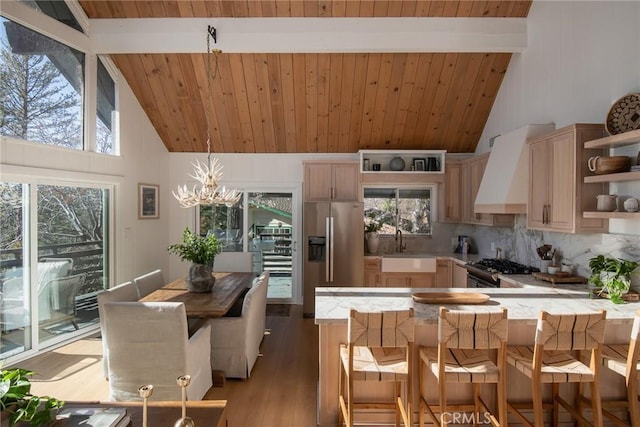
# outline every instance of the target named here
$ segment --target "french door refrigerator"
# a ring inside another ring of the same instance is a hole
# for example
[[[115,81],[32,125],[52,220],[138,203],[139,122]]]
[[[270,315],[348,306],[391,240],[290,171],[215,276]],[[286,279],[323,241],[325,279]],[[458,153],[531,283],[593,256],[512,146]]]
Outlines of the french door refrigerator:
[[[304,261],[303,270],[304,283],[303,292],[303,317],[313,317],[315,310],[315,287],[342,287],[363,286],[364,266],[364,239],[363,220],[364,212],[363,203],[357,202],[305,202],[303,208],[303,238],[304,246],[303,257]]]

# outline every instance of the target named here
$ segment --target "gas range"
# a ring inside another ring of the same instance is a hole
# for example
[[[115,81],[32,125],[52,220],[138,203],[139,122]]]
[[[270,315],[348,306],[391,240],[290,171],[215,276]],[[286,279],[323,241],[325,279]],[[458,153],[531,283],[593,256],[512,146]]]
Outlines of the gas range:
[[[529,274],[540,271],[535,267],[528,266],[504,259],[490,258],[484,258],[474,263],[467,263],[465,266],[468,272],[468,287],[500,287],[500,282],[496,275],[500,274]]]

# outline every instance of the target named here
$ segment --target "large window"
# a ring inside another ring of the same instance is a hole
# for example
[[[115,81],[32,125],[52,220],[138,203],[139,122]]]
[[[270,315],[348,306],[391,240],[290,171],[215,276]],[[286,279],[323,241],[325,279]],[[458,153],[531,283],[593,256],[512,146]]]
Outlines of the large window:
[[[107,287],[109,266],[108,212],[111,193],[109,188],[57,185],[39,185],[34,183],[0,182],[0,310],[1,344],[0,359],[39,349],[63,340],[97,324],[98,320],[96,293]],[[30,216],[31,208],[35,204],[36,217]]]
[[[13,138],[78,149],[83,149],[83,102],[85,55],[63,44],[4,18],[0,18],[1,27],[0,34],[1,51],[0,72],[0,99],[2,103],[0,114],[0,134]]]
[[[396,188],[364,188],[364,210],[367,221],[375,221],[382,224],[379,234],[395,234],[398,229],[404,234],[411,235],[430,235],[432,231],[432,188]]]

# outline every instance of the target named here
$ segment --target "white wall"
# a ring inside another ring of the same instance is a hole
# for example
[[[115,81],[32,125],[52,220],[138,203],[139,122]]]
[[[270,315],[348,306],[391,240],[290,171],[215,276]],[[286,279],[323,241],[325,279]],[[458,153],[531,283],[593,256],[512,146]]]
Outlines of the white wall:
[[[169,210],[168,160],[167,151],[125,80],[119,75],[117,81],[120,118],[120,134],[121,156],[114,156],[91,153],[34,143],[18,141],[2,138],[0,144],[0,171],[1,179],[24,176],[32,178],[57,179],[115,184],[113,248],[115,270],[112,277],[112,285],[129,280],[138,275],[156,268],[168,269],[168,258],[166,249],[170,219]],[[160,184],[160,218],[155,220],[139,220],[137,210],[138,182]]]

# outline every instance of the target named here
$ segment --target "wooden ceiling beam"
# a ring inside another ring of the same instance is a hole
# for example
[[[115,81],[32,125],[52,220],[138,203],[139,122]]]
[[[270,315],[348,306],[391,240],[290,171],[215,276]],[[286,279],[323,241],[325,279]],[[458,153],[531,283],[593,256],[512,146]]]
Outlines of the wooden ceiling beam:
[[[424,52],[470,53],[475,52],[498,52],[507,53],[522,52],[527,46],[527,18],[474,18],[470,17],[374,18],[160,18],[90,19],[92,51],[99,54],[184,53],[202,53],[207,25],[214,25],[217,30],[218,41],[215,47],[227,53],[329,53],[366,52],[375,53]]]

